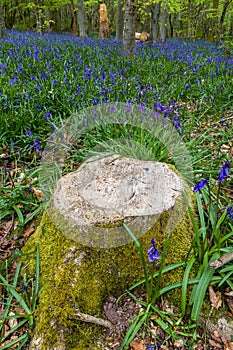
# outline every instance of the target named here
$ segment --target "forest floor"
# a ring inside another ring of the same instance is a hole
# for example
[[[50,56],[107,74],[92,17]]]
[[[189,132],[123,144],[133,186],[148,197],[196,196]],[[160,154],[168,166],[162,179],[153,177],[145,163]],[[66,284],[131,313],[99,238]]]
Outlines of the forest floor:
[[[189,338],[179,335],[179,326],[176,330],[176,338],[167,335],[162,328],[152,320],[157,316],[153,315],[149,322],[149,327],[140,329],[134,340],[130,344],[130,350],[155,350],[159,349],[164,350],[176,349],[181,350],[189,349],[202,350],[214,350],[218,349],[229,350],[233,350],[233,342],[230,341],[216,331],[209,333],[204,324],[196,329],[196,339],[189,337]],[[102,335],[105,350],[118,350],[133,319],[142,311],[142,306],[133,300],[128,294],[119,299],[121,300],[116,305],[117,296],[109,296],[105,301],[103,309],[103,316],[113,324],[113,328],[103,328]],[[10,239],[6,238],[12,229],[13,219],[12,220],[2,222],[0,229],[0,251],[1,261],[8,261],[8,279],[13,280],[17,263],[19,259],[17,257],[17,251],[20,251],[29,237],[36,230],[33,222],[23,231],[19,238],[17,233]],[[162,311],[173,313],[172,307],[168,305],[164,299],[160,299],[156,306]],[[12,340],[16,339],[29,330],[23,326],[20,330],[13,332],[7,341],[3,345]],[[16,320],[10,319],[5,326],[5,335],[13,327]],[[141,300],[145,300],[146,296],[144,290],[138,290],[135,295]],[[229,303],[229,316],[233,316],[233,296]],[[28,343],[21,349],[26,350],[30,349]],[[4,311],[4,306],[2,305],[0,311],[0,318]],[[0,294],[4,296],[4,287],[0,286],[1,290]],[[10,349],[17,349],[17,343]],[[17,313],[25,311],[17,309]]]

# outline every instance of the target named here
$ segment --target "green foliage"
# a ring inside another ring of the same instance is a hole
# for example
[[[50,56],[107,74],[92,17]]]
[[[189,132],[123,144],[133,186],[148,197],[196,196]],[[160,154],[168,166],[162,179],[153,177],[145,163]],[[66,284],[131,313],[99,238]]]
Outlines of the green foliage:
[[[29,332],[27,332],[13,340],[9,341],[11,335],[16,331],[20,332],[27,324],[30,329],[34,326],[34,312],[36,308],[38,299],[40,284],[39,286],[40,270],[40,260],[38,247],[36,247],[35,254],[35,263],[36,267],[35,271],[35,275],[31,277],[24,273],[20,263],[17,264],[12,284],[8,281],[8,261],[4,264],[1,265],[0,278],[1,289],[5,291],[2,301],[2,305],[4,309],[4,313],[1,317],[0,326],[0,340],[1,344],[7,343],[0,347],[0,350],[11,349],[14,344],[18,344],[16,349],[19,350],[29,341]],[[5,335],[5,326],[9,319],[16,320],[16,324]],[[23,311],[17,312],[17,308],[23,309]],[[4,274],[7,277],[3,277],[3,272]]]

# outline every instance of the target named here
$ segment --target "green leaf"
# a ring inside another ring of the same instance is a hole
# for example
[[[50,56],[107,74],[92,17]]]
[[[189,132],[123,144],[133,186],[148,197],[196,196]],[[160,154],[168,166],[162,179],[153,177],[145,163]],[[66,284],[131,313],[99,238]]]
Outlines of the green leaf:
[[[182,315],[184,315],[186,310],[187,298],[187,288],[189,280],[189,275],[192,267],[195,261],[195,260],[194,256],[187,264],[184,274],[183,278],[182,289]]]
[[[191,319],[197,322],[201,311],[202,306],[206,293],[208,287],[211,281],[214,274],[214,270],[207,266],[203,272],[201,276],[200,280],[196,288],[194,298],[191,315]]]
[[[18,338],[13,340],[5,345],[1,347],[0,346],[0,350],[11,349],[13,349],[10,347],[17,343],[23,341],[25,345],[25,342],[26,344],[25,339],[27,342],[28,338],[28,335],[26,334],[21,335],[23,336],[18,337]],[[19,347],[18,349],[20,349]]]

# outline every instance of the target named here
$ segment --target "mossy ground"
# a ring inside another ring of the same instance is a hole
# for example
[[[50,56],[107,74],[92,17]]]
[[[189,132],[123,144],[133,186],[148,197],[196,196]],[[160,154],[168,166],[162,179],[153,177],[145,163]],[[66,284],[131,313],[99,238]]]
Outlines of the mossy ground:
[[[137,281],[144,278],[140,255],[136,245],[132,242],[124,246],[106,249],[85,247],[65,237],[54,225],[46,212],[45,212],[38,228],[25,245],[24,250],[25,254],[34,250],[37,244],[39,248],[40,260],[40,282],[41,288],[38,307],[36,313],[36,334],[44,339],[41,349],[46,350],[58,348],[59,344],[66,344],[65,349],[99,349],[95,341],[99,331],[99,326],[89,324],[79,321],[70,320],[70,316],[78,311],[100,317],[103,302],[106,297],[123,291]],[[166,265],[184,260],[193,237],[192,227],[189,217],[185,215],[172,233],[166,255]],[[167,235],[165,231],[170,214],[165,212],[160,218],[152,229],[142,236],[139,240],[143,248],[146,259],[151,237],[154,237],[158,248],[161,254]],[[179,268],[164,277],[162,282],[165,286],[182,280],[183,269]],[[35,262],[32,255],[25,255],[24,262],[27,266],[28,272],[34,274]],[[179,302],[180,291],[170,294],[174,302]]]

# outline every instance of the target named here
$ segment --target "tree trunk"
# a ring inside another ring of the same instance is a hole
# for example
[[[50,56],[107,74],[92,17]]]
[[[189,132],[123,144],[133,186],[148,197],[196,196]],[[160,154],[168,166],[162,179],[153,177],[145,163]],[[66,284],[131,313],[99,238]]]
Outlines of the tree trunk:
[[[161,2],[159,2],[159,3],[151,5],[151,28],[152,40],[153,42],[157,42],[159,39],[159,18],[160,14]]]
[[[81,38],[83,38],[87,37],[86,28],[85,10],[84,5],[84,1],[82,0],[78,0],[78,4],[77,2],[78,8],[78,16],[79,34]]]
[[[170,37],[173,37],[174,35],[174,28],[173,24],[174,18],[173,19],[174,15],[175,14],[169,14],[169,19],[168,17],[169,23],[169,27],[170,31],[169,33]]]
[[[124,52],[129,59],[133,56],[133,51],[135,47],[135,28],[137,8],[137,0],[126,0],[125,5],[124,25],[123,42],[123,48]]]
[[[6,31],[4,19],[3,12],[2,4],[2,0],[0,0],[0,37],[2,38],[6,38]]]
[[[71,0],[70,4],[71,8],[72,15],[73,21],[72,20],[73,26],[72,25],[73,29],[72,27],[73,30],[73,35],[75,35],[76,37],[77,33],[77,18],[75,9],[74,2],[75,1]]]
[[[167,20],[167,7],[162,7],[161,16],[161,21],[160,34],[160,38],[161,42],[165,42],[167,35],[167,26],[166,28],[167,22],[166,24]]]
[[[222,38],[224,32],[224,28],[223,27],[224,21],[228,6],[229,6],[232,1],[233,0],[226,0],[224,3],[223,9],[222,12],[220,19],[219,28],[219,34],[218,41],[220,42]]]
[[[124,19],[123,8],[123,2],[122,0],[118,0],[117,13],[116,33],[116,40],[122,40],[123,38]]]
[[[109,21],[108,16],[107,7],[103,2],[101,5],[100,3],[99,15],[100,13],[99,28],[99,39],[101,40],[104,38],[109,38],[110,34]]]
[[[52,31],[57,33],[61,32],[61,21],[60,10],[58,9],[54,9],[53,11],[52,9],[50,13],[52,21],[54,21],[51,25]]]
[[[187,11],[187,26],[186,37],[189,38],[191,37],[191,28],[192,24],[191,15],[191,0],[188,0]]]
[[[211,22],[210,30],[209,34],[209,38],[208,38],[211,42],[215,41],[215,39],[219,37],[219,27],[218,14],[219,0],[213,0],[212,17],[210,22]]]

